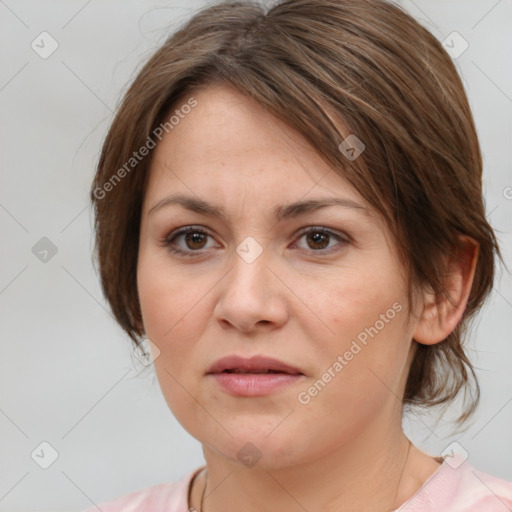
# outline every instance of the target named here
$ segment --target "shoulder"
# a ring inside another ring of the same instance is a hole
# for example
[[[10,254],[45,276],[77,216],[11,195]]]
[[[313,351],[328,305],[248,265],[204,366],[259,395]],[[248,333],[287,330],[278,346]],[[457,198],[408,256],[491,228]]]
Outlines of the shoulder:
[[[446,458],[437,471],[428,479],[419,491],[398,509],[401,512],[483,512],[504,512],[512,509],[512,482],[507,481],[476,469],[460,455],[456,454]]]
[[[470,511],[477,510],[484,510],[488,512],[512,510],[512,482],[503,479],[484,472],[474,468],[471,464],[464,462],[460,468],[459,487],[460,491],[457,502],[460,503],[461,509]]]
[[[165,510],[168,512],[188,512],[187,500],[189,485],[194,476],[202,469],[202,467],[190,471],[183,475],[178,481],[160,484],[145,488],[110,500],[96,505],[83,512],[97,512],[99,508],[103,512],[132,512],[144,510]]]

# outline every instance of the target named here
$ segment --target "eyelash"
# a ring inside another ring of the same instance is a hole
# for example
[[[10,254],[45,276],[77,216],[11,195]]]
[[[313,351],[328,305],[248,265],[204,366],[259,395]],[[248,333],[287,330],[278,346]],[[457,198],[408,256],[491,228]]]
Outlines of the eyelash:
[[[201,253],[202,250],[183,250],[176,247],[175,241],[179,236],[188,234],[189,233],[198,233],[207,236],[212,236],[208,232],[203,229],[192,226],[178,229],[177,231],[173,232],[165,239],[164,244],[170,252],[188,257],[192,257]],[[319,233],[336,239],[343,246],[351,241],[347,235],[343,236],[337,234],[332,231],[322,227],[313,226],[303,229],[298,235],[298,239],[299,239],[311,233]],[[329,249],[311,250],[314,254],[330,254],[336,250],[336,246]]]

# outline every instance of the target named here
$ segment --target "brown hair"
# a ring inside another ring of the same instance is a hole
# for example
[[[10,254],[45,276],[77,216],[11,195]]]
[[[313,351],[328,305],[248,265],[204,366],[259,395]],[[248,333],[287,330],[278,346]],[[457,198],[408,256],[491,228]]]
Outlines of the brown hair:
[[[281,0],[268,9],[256,2],[225,2],[201,10],[162,45],[143,67],[124,97],[105,140],[91,192],[95,213],[96,248],[103,291],[119,324],[136,344],[144,334],[136,282],[137,255],[141,209],[151,156],[132,162],[134,152],[150,142],[175,106],[196,88],[216,82],[228,84],[250,97],[301,134],[336,171],[355,186],[359,193],[382,214],[395,238],[408,274],[409,294],[412,284],[429,285],[440,298],[443,294],[443,257],[455,250],[463,234],[479,243],[477,268],[469,299],[461,322],[445,340],[432,346],[418,344],[406,386],[403,404],[432,405],[451,402],[463,388],[471,392],[461,419],[465,419],[477,406],[480,387],[463,347],[463,332],[493,286],[495,254],[500,255],[494,232],[486,220],[481,188],[482,160],[474,123],[464,88],[453,62],[437,39],[402,9],[383,0]],[[365,144],[364,154],[352,161],[340,152],[339,145],[350,131]]]

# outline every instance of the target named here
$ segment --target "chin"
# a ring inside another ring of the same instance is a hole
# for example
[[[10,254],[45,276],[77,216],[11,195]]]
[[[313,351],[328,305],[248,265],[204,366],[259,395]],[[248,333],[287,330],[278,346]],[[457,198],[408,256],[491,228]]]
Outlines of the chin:
[[[318,442],[318,436],[313,435],[311,439],[304,439],[304,432],[300,435],[298,429],[286,428],[284,424],[278,425],[284,418],[280,417],[278,421],[273,422],[271,427],[269,420],[258,422],[253,418],[250,426],[236,421],[229,424],[228,430],[232,437],[223,431],[221,435],[217,429],[213,432],[191,432],[202,444],[204,449],[206,449],[205,456],[208,461],[207,453],[209,449],[231,462],[247,469],[274,470],[304,463],[315,456],[309,450],[314,447],[315,437]],[[308,449],[307,453],[304,448]]]

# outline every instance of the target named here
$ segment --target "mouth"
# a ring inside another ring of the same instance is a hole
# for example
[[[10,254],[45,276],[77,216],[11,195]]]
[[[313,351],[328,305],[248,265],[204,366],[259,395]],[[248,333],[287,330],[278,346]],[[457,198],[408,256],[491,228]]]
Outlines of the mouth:
[[[305,375],[299,369],[282,361],[265,356],[254,356],[249,358],[233,355],[219,359],[208,371],[207,374],[271,374]]]
[[[255,356],[248,358],[233,355],[218,360],[205,375],[211,376],[219,387],[228,394],[240,397],[255,397],[273,394],[290,385],[295,384],[305,378],[304,373],[297,368],[281,361],[269,357]]]

